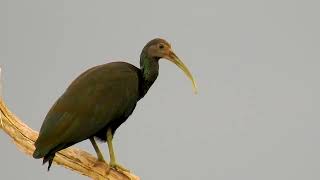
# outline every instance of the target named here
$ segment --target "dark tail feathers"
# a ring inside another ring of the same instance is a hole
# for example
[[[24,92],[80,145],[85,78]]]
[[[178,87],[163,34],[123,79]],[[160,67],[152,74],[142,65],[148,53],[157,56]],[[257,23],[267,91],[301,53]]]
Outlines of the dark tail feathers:
[[[48,171],[49,171],[53,161],[55,154],[54,152],[54,154],[50,154],[50,153],[46,155],[42,155],[44,154],[38,149],[36,149],[33,154],[33,156],[35,159],[39,159],[43,157],[43,164],[48,163],[46,162],[50,163],[48,165]]]
[[[48,171],[49,171],[53,161],[55,154],[56,153],[52,154],[49,154],[44,156],[43,159],[43,166],[47,161],[48,163]]]

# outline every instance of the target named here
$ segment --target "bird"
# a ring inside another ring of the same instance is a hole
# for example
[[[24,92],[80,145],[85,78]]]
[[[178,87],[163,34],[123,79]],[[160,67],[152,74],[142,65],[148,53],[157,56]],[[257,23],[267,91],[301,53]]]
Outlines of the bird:
[[[96,140],[107,142],[110,157],[109,166],[115,170],[124,171],[130,171],[117,163],[112,141],[115,133],[118,127],[127,120],[134,110],[138,101],[144,97],[157,78],[159,73],[159,59],[165,59],[171,61],[181,69],[191,81],[194,92],[197,93],[197,86],[194,78],[189,70],[186,66],[173,51],[170,44],[165,40],[161,38],[155,38],[147,43],[143,48],[140,55],[140,68],[126,62],[118,61],[95,66],[85,71],[72,81],[63,94],[58,98],[45,117],[40,130],[39,135],[34,144],[36,148],[32,155],[36,159],[43,158],[43,164],[48,162],[48,166],[47,170],[49,171],[56,153],[79,142],[89,139],[97,155],[98,161],[106,162],[98,146]]]

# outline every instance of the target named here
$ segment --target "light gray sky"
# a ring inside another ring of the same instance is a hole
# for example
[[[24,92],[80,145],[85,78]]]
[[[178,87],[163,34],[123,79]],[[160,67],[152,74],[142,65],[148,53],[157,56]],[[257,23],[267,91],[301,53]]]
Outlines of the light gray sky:
[[[132,116],[118,130],[115,137],[115,146],[119,162],[144,179],[160,180],[165,179],[182,179],[197,180],[201,179],[232,180],[283,180],[320,179],[320,130],[320,87],[319,83],[320,71],[320,46],[319,1],[271,0],[176,1],[163,0],[159,1],[112,1],[58,0],[52,1],[34,0],[24,1],[0,0],[0,64],[3,68],[4,90],[4,97],[11,110],[34,129],[39,130],[47,111],[74,78],[89,67],[115,60],[123,60],[138,66],[140,51],[146,42],[156,37],[162,37],[170,41],[176,52],[188,66],[198,82],[199,94],[193,95],[190,82],[176,66],[166,61],[161,61],[159,77],[147,95],[138,105]],[[49,174],[39,160],[32,159],[19,152],[4,133],[0,131],[0,165],[1,179],[86,179],[86,178],[54,164]],[[76,145],[88,151],[95,152],[88,141]],[[102,145],[105,157],[108,157],[107,147]]]

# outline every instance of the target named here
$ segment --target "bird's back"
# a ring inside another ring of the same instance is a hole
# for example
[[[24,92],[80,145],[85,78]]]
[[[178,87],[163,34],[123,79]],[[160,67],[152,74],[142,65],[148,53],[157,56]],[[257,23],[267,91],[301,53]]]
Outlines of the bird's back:
[[[94,67],[88,70],[75,79],[60,98],[56,102],[49,111],[42,125],[39,136],[35,144],[36,148],[34,155],[35,158],[41,158],[48,154],[56,152],[67,147],[96,135],[100,131],[104,128],[124,117],[128,117],[132,112],[139,98],[139,89],[140,69],[130,64],[123,62],[115,62]]]

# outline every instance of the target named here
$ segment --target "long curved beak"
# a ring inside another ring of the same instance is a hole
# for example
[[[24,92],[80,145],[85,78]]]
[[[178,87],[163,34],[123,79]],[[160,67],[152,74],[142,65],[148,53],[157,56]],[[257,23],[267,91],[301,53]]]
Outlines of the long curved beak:
[[[197,94],[197,85],[194,78],[193,77],[191,73],[184,63],[180,60],[176,54],[175,54],[171,49],[169,53],[165,58],[177,65],[186,75],[192,82],[193,88],[194,93]]]

